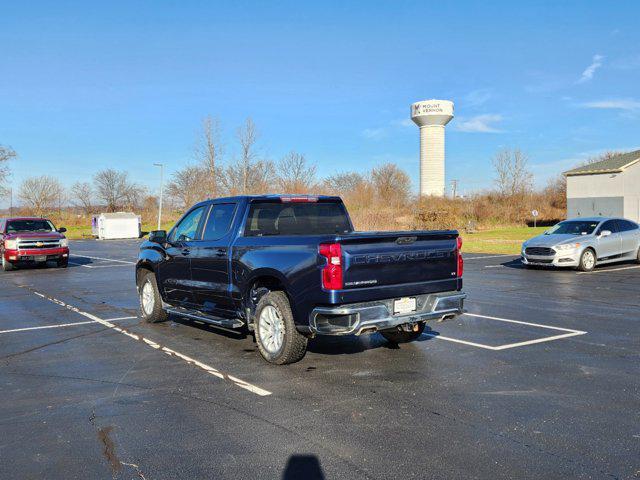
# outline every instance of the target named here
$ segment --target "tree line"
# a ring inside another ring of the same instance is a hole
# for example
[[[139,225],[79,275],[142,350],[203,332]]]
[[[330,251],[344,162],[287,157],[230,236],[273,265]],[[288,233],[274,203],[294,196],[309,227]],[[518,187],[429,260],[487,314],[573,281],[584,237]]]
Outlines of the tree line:
[[[174,217],[196,202],[209,198],[247,194],[276,193],[319,193],[339,195],[344,199],[352,213],[368,228],[384,229],[401,227],[428,226],[449,222],[459,225],[464,221],[484,222],[521,223],[527,219],[532,205],[546,213],[549,219],[564,217],[566,206],[566,179],[562,174],[554,178],[543,188],[536,192],[527,154],[517,148],[500,150],[493,156],[494,188],[465,198],[420,199],[411,192],[411,177],[396,164],[387,163],[363,172],[346,171],[323,177],[319,177],[317,166],[302,153],[292,150],[277,160],[269,159],[262,150],[260,133],[252,119],[248,118],[234,132],[231,151],[227,149],[219,119],[209,116],[203,119],[197,138],[192,161],[171,174],[166,186],[164,200]],[[108,168],[96,172],[90,181],[79,181],[66,188],[53,176],[43,175],[26,178],[14,192],[26,212],[36,215],[52,214],[70,206],[86,214],[102,211],[133,210],[149,217],[157,210],[158,200],[145,186],[131,179],[127,171]],[[14,150],[0,145],[0,195],[7,194],[10,162],[18,157]],[[588,163],[608,158],[618,152],[607,152],[603,155],[588,159]]]

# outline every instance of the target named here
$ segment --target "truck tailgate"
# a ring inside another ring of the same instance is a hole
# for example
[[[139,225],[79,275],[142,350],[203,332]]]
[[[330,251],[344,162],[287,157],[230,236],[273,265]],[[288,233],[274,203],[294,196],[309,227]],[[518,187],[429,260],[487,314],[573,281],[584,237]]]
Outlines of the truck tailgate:
[[[339,237],[338,242],[341,244],[344,262],[344,289],[352,289],[376,286],[395,285],[419,282],[453,279],[457,277],[457,232],[447,231],[414,231],[412,232],[359,232]]]

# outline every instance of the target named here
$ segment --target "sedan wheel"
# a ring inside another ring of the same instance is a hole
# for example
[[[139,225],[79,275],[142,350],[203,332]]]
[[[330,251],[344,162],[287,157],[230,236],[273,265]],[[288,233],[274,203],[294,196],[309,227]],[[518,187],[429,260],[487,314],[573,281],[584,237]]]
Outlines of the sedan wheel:
[[[595,252],[590,249],[586,249],[582,254],[580,258],[579,269],[586,272],[593,270],[596,264],[596,259]]]

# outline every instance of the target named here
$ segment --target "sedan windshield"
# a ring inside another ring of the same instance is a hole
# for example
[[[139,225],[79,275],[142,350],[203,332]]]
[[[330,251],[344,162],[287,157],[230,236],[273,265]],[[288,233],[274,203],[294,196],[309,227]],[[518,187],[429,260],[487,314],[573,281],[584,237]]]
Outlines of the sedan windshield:
[[[14,220],[8,221],[6,229],[6,233],[29,232],[50,232],[55,231],[53,224],[47,220],[41,219],[22,219],[20,220]]]
[[[545,235],[558,234],[585,235],[588,235],[593,233],[599,222],[589,221],[566,221],[558,224],[553,227],[545,233]]]

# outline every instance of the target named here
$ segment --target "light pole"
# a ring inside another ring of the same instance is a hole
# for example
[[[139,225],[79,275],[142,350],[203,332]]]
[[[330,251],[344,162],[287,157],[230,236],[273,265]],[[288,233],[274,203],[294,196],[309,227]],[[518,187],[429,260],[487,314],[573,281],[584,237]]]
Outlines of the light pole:
[[[152,165],[159,167],[160,167],[160,188],[159,201],[158,222],[157,229],[160,230],[161,228],[162,204],[163,206],[163,178],[164,164],[160,163],[155,163]]]

